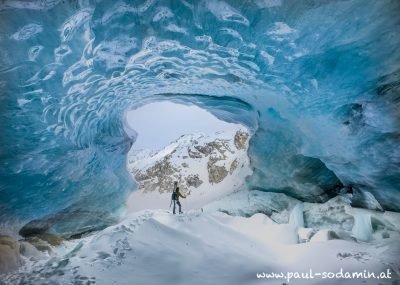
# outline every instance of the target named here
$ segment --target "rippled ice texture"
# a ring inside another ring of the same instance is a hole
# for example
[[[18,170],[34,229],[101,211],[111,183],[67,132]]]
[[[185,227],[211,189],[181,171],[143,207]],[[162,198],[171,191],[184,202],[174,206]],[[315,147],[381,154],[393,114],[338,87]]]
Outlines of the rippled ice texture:
[[[352,184],[371,192],[386,209],[400,209],[399,91],[400,53],[400,36],[399,1],[352,0],[344,1],[309,0],[303,1],[268,0],[238,1],[141,0],[136,1],[44,0],[39,1],[5,0],[0,3],[0,107],[1,111],[0,154],[0,218],[27,220],[62,210],[66,214],[80,209],[102,211],[117,210],[134,186],[126,171],[124,161],[133,139],[127,136],[122,125],[122,115],[125,110],[156,100],[169,100],[206,108],[225,121],[246,124],[255,131],[249,148],[254,174],[248,181],[249,188],[285,192],[307,201],[324,201],[335,186]]]

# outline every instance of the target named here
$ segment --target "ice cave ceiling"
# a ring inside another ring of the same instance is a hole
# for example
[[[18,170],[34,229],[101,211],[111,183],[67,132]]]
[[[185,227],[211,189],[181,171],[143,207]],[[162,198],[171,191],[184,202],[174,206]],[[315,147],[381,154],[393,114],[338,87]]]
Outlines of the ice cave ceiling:
[[[229,1],[207,0],[112,1],[102,0],[44,0],[38,1],[6,0],[0,2],[0,217],[26,219],[56,212],[117,210],[134,184],[125,169],[125,157],[133,141],[123,130],[123,111],[154,101],[165,100],[196,105],[209,111],[222,120],[243,123],[253,130],[249,153],[254,173],[246,182],[251,189],[282,192],[305,201],[321,202],[343,191],[353,191],[369,200],[372,194],[384,209],[400,211],[400,103],[400,2],[387,0],[306,1],[265,0]]]

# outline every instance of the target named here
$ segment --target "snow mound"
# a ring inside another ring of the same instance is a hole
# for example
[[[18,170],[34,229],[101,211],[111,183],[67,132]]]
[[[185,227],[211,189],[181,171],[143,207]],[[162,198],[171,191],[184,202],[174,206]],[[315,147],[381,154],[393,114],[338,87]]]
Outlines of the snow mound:
[[[256,274],[262,272],[283,272],[292,271],[335,272],[343,268],[347,271],[360,271],[381,272],[398,267],[398,263],[394,262],[399,247],[394,243],[381,247],[373,247],[363,244],[341,240],[332,240],[313,243],[297,243],[297,229],[289,224],[277,224],[263,214],[256,214],[249,218],[229,216],[223,213],[206,213],[195,209],[183,215],[175,215],[163,210],[147,210],[131,214],[118,224],[81,240],[67,243],[65,247],[58,248],[51,259],[37,263],[27,272],[20,271],[17,275],[10,275],[5,278],[5,284],[15,284],[20,281],[28,279],[34,284],[39,284],[44,280],[50,284],[54,281],[58,284],[116,284],[120,285],[137,284],[260,284]],[[323,280],[329,284],[365,284],[362,279],[344,280]],[[321,279],[296,280],[297,284],[321,284]],[[267,284],[282,284],[286,280],[276,279]],[[381,251],[387,252],[384,257],[380,256]],[[376,284],[371,280],[366,284]]]

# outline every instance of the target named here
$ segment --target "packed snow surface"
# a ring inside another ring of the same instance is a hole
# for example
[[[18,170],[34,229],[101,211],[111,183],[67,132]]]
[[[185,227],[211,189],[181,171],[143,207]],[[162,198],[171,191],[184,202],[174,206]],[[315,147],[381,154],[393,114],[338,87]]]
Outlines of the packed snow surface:
[[[344,271],[357,272],[369,271],[379,273],[390,269],[394,277],[399,264],[396,260],[399,250],[394,241],[372,245],[352,241],[319,239],[320,241],[298,244],[297,227],[290,224],[277,224],[263,214],[256,214],[248,218],[231,216],[218,212],[211,213],[193,210],[181,215],[173,215],[167,210],[144,210],[129,215],[118,224],[95,234],[77,241],[69,242],[58,248],[52,258],[37,262],[30,273],[25,273],[22,267],[20,274],[7,277],[4,282],[9,285],[25,277],[35,284],[56,281],[62,284],[85,282],[102,285],[116,284],[120,285],[137,284],[149,285],[168,284],[258,284],[265,282],[257,279],[257,273],[268,272],[310,272],[339,272],[342,267]],[[378,284],[377,280],[368,279],[367,283],[362,279],[345,280],[341,279],[322,280],[316,276],[315,279],[292,280],[293,284],[321,284],[321,282],[332,284]],[[283,279],[272,279],[269,284],[281,284],[287,282]],[[381,284],[390,284],[391,280],[380,280]]]

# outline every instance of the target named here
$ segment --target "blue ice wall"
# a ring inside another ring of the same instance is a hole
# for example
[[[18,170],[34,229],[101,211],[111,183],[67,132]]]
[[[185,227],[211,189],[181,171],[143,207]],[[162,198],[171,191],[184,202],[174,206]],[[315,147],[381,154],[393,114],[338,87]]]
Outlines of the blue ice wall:
[[[123,204],[126,194],[135,187],[125,170],[125,156],[133,140],[124,133],[122,122],[123,110],[171,94],[209,109],[217,115],[228,120],[241,120],[259,127],[251,142],[250,153],[255,174],[247,180],[250,188],[284,192],[306,200],[323,201],[343,185],[351,185],[372,193],[385,208],[400,210],[399,92],[400,42],[399,2],[387,0],[311,1],[262,0],[244,1],[212,1],[167,0],[127,1],[53,0],[39,1],[5,0],[0,3],[0,161],[0,216],[2,220],[15,219],[25,221],[56,212],[69,213],[82,209],[114,213]],[[231,98],[227,108],[223,108],[226,98]]]

